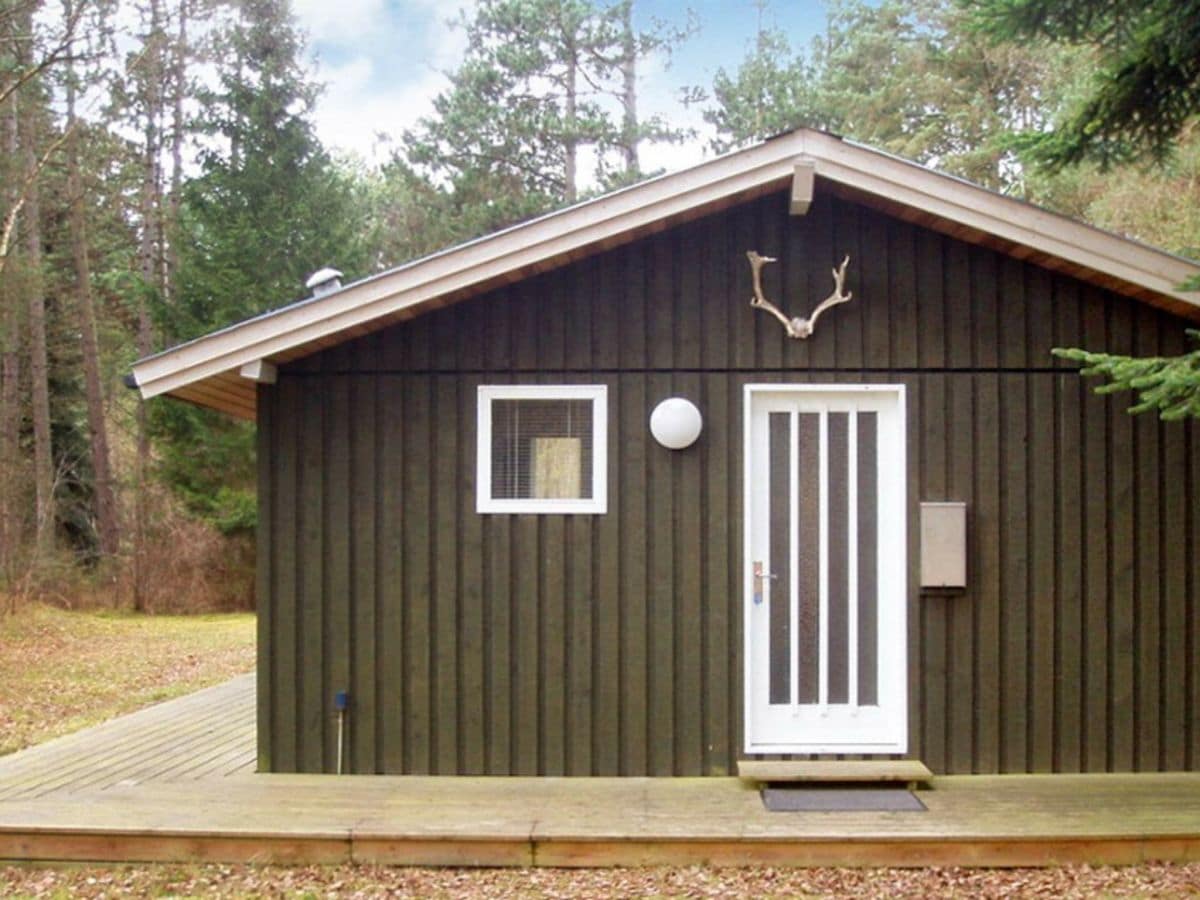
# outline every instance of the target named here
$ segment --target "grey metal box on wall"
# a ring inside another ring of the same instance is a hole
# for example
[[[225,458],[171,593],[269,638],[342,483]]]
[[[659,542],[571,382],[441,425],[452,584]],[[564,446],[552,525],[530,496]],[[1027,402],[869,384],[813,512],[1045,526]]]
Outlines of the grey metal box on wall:
[[[922,502],[921,507],[920,527],[921,547],[921,588],[964,588],[966,584],[966,504],[962,502]]]

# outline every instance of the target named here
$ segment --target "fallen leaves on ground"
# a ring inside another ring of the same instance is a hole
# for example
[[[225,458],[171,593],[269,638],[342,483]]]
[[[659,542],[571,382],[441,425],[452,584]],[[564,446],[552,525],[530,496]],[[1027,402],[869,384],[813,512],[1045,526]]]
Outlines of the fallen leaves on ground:
[[[665,898],[869,897],[874,898],[1051,898],[1067,900],[1098,897],[1200,897],[1200,864],[1152,863],[1128,867],[1071,866],[1039,869],[926,868],[922,869],[834,869],[664,867],[595,869],[438,869],[361,866],[285,867],[228,865],[91,867],[54,869],[24,868],[0,869],[0,895],[39,898],[101,898],[139,896],[193,898],[310,897],[333,898],[531,898],[547,900],[614,897]]]
[[[167,616],[89,611],[71,611],[31,604],[0,616],[0,756],[124,713],[222,681],[253,668],[255,651],[255,622],[253,614]]]

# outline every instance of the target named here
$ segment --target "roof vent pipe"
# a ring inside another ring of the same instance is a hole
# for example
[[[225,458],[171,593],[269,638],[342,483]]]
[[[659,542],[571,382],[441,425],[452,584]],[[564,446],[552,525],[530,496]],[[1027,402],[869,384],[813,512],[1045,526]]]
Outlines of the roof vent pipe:
[[[306,287],[312,290],[312,296],[316,298],[340,290],[342,286],[341,281],[342,271],[327,267],[319,270],[311,275],[306,282]]]

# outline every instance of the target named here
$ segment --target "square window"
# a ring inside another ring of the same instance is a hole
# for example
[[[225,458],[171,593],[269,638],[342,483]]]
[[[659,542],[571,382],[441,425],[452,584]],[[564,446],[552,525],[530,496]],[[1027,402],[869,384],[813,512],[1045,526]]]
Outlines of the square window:
[[[606,386],[496,386],[479,387],[477,466],[477,511],[499,513],[604,513],[606,509]]]

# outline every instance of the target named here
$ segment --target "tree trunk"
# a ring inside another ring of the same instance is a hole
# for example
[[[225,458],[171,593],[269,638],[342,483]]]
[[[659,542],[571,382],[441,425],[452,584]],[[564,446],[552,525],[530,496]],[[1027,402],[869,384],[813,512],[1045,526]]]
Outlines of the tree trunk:
[[[16,557],[20,541],[20,509],[18,495],[19,450],[20,354],[19,350],[20,308],[18,295],[11,287],[12,278],[10,274],[0,280],[0,577],[10,585],[15,576]],[[4,150],[10,163],[8,171],[15,169],[19,154],[17,96],[13,93],[4,104]],[[18,201],[17,179],[13,177],[5,188],[5,216]]]
[[[148,11],[150,19],[147,35],[148,50],[142,62],[143,70],[140,74],[145,104],[143,171],[140,205],[142,224],[139,246],[139,262],[143,290],[139,291],[137,348],[140,358],[152,353],[153,341],[148,294],[160,286],[158,271],[159,229],[162,201],[159,124],[162,118],[163,95],[160,89],[164,73],[161,33],[161,5],[159,0],[150,0]],[[150,447],[145,401],[139,397],[137,412],[137,448],[135,466],[135,524],[133,590],[134,610],[142,611],[146,608],[145,571],[144,559],[147,524],[146,486]]]
[[[565,198],[568,203],[574,203],[577,197],[577,159],[579,139],[577,120],[577,102],[578,54],[575,34],[565,35],[567,68],[566,74],[565,121],[565,169],[564,173],[565,189]]]
[[[28,178],[32,178],[24,207],[25,223],[26,277],[22,280],[27,296],[27,312],[30,370],[31,403],[34,435],[35,543],[39,557],[49,552],[53,545],[55,519],[54,488],[54,467],[51,443],[46,326],[39,188],[37,182],[37,106],[26,101],[19,125],[22,154]]]
[[[78,129],[75,118],[75,85],[72,71],[67,79],[67,126],[70,131],[68,162],[68,191],[70,202],[69,220],[83,361],[87,414],[94,481],[96,522],[101,555],[111,557],[118,553],[120,532],[111,467],[103,387],[101,377],[95,310],[90,287],[90,267],[87,252],[87,235],[83,185],[80,170]]]
[[[234,109],[236,121],[230,137],[230,169],[235,172],[240,171],[241,167],[241,135],[243,130],[242,115],[242,104],[238,103]],[[243,63],[242,50],[235,50],[235,84],[243,84]]]
[[[185,130],[184,101],[186,90],[188,46],[188,0],[178,0],[178,26],[173,58],[172,86],[173,94],[172,134],[171,139],[171,185],[169,197],[169,217],[166,222],[163,238],[166,249],[163,274],[164,302],[170,302],[173,295],[178,264],[178,254],[175,247],[176,231],[178,227],[182,185],[182,149]]]
[[[633,0],[622,0],[622,44],[621,67],[623,88],[622,95],[623,115],[622,140],[626,175],[632,176],[640,173],[636,76],[637,50],[632,22]]]

